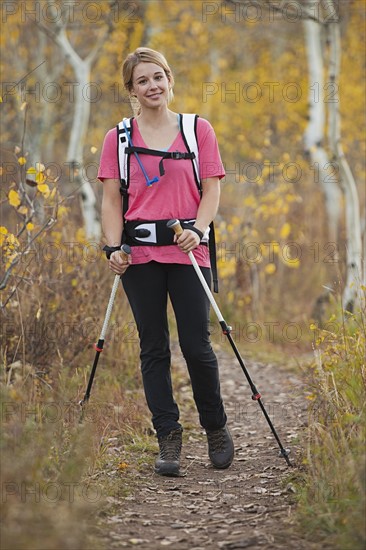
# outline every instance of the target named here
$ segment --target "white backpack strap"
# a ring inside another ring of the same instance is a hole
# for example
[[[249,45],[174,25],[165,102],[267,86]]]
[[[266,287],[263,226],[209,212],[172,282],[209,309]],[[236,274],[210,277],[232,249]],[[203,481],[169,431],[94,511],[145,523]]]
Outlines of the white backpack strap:
[[[194,153],[195,157],[192,161],[195,177],[196,183],[200,191],[201,189],[201,184],[199,168],[199,154],[197,136],[197,123],[198,115],[189,113],[180,114],[180,127],[184,141],[188,151]]]
[[[117,146],[118,162],[121,185],[127,189],[129,182],[129,167],[128,156],[125,151],[125,150],[129,145],[128,139],[126,135],[126,131],[124,125],[125,123],[128,132],[131,133],[132,119],[124,118],[117,126]]]

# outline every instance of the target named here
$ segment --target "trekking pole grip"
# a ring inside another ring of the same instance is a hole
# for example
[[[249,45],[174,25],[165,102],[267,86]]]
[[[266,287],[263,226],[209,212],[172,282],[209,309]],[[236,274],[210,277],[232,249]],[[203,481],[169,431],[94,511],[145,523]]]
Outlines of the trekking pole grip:
[[[174,232],[178,237],[183,233],[183,229],[178,219],[173,219],[167,222],[167,227],[173,230]]]
[[[131,249],[129,245],[125,244],[123,244],[121,248],[121,252],[120,253],[124,260],[125,259],[131,254]]]

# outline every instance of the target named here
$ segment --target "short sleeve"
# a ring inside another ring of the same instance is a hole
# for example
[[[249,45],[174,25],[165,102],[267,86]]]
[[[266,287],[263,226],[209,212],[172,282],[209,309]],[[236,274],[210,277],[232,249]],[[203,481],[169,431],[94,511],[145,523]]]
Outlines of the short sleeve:
[[[103,182],[104,179],[119,179],[119,172],[117,150],[117,131],[115,127],[107,132],[104,139],[99,165],[98,175],[97,176],[99,180]]]
[[[199,155],[200,175],[201,179],[216,177],[221,179],[225,176],[225,172],[219,150],[217,139],[213,128],[207,120],[199,117],[197,120],[197,136],[199,151]]]

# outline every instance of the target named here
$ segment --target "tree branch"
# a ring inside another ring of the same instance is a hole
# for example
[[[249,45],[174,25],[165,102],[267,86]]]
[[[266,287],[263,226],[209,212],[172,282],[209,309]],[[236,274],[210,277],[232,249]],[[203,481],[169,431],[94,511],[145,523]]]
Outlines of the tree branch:
[[[6,286],[9,278],[13,269],[29,249],[33,242],[38,238],[40,234],[49,229],[57,221],[56,218],[50,217],[47,221],[32,238],[22,251],[14,259],[6,271],[0,283],[0,290],[3,290]]]

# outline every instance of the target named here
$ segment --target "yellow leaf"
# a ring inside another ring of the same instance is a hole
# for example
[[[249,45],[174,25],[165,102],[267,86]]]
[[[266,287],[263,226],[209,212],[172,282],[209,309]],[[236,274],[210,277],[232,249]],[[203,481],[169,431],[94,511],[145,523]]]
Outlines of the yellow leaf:
[[[128,468],[128,464],[126,462],[122,462],[118,464],[118,469],[122,471]]]
[[[28,231],[32,231],[34,228],[34,224],[31,222],[30,222],[26,224],[26,228]]]
[[[266,265],[264,271],[268,274],[273,274],[276,270],[276,265],[274,263],[270,263]]]
[[[42,173],[44,172],[39,172],[36,174],[35,181],[39,184],[43,184],[46,179],[46,176]],[[48,190],[49,192],[49,190],[48,186],[46,186]],[[40,187],[38,184],[38,188],[40,191],[39,187]],[[42,190],[41,192],[43,192]]]
[[[93,145],[90,149],[91,153],[94,154],[97,152],[97,148],[94,146]]]
[[[36,319],[39,320],[41,316],[41,313],[42,309],[43,308],[39,307],[36,314]]]
[[[28,208],[27,207],[23,205],[24,206],[19,207],[18,212],[23,215],[27,215],[28,211]]]
[[[231,220],[232,224],[235,225],[240,225],[242,221],[242,219],[241,218],[237,216],[233,216]]]
[[[243,202],[244,206],[255,207],[257,206],[257,202],[254,196],[252,195],[250,195],[246,197]]]
[[[8,232],[7,228],[4,226],[0,226],[0,234],[6,235]]]
[[[289,265],[287,266],[291,268],[298,269],[300,266],[300,261],[299,259],[295,259],[293,260],[286,265]]]
[[[64,206],[60,206],[57,211],[57,215],[59,219],[63,218],[68,212],[68,208]]]
[[[28,168],[26,173],[29,174],[37,174],[37,170],[33,167],[29,167],[31,168]]]
[[[7,261],[5,265],[5,269],[8,269],[12,263],[13,261],[17,256],[18,255],[17,252],[14,253],[8,256]]]
[[[18,207],[21,203],[21,200],[17,191],[12,189],[10,191],[8,196],[9,204],[14,207]]]
[[[78,283],[78,279],[74,278],[71,280],[71,285],[72,287],[76,287]]]
[[[24,157],[20,157],[18,158],[18,162],[21,166],[22,165],[26,164],[26,158]]]
[[[19,242],[15,235],[11,233],[8,233],[7,240],[8,238],[8,243],[11,245],[19,245]]]
[[[282,239],[286,239],[289,235],[291,231],[291,226],[288,222],[284,223],[280,231],[280,236]]]
[[[41,183],[40,182],[37,186],[37,188],[40,192],[46,196],[48,196],[50,194],[50,190],[47,184]]]

